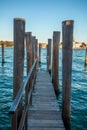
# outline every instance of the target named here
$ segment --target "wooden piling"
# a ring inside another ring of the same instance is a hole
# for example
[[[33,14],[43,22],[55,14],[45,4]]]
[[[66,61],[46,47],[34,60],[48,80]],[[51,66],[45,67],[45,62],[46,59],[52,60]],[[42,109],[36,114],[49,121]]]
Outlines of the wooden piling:
[[[34,53],[36,53],[35,50],[36,52],[35,47],[36,40],[35,42],[36,37],[34,36],[32,36],[32,65],[34,63],[35,57],[36,54]]]
[[[37,59],[39,63],[39,47],[38,38],[37,40]]]
[[[15,18],[14,21],[14,71],[13,86],[13,98],[15,98],[17,94],[17,93],[21,86],[23,82],[23,78],[24,74],[23,76],[24,64],[24,44],[25,28],[25,20],[20,18]],[[17,130],[17,128],[19,124],[20,119],[22,111],[22,105],[21,102],[16,113],[13,117],[12,122],[12,130]]]
[[[26,46],[27,60],[27,75],[32,65],[32,33],[31,32],[27,32],[26,35]]]
[[[41,50],[42,44],[40,42],[39,47],[39,63],[41,63]]]
[[[85,59],[85,64],[84,65],[86,68],[87,70],[87,46],[86,48]]]
[[[62,80],[63,78],[62,83],[63,88],[62,93],[62,115],[66,129],[69,130],[70,130],[70,109],[71,105],[70,107],[71,92],[71,79],[72,75],[71,77],[72,69],[72,52],[73,36],[73,27],[74,21],[72,20],[66,20],[68,21],[63,21],[62,24],[62,40],[63,44],[62,51],[62,58],[63,56],[62,61]]]
[[[48,55],[49,61],[48,59],[49,63],[48,68],[49,73],[51,73],[51,60],[52,50],[51,52],[52,46],[51,47],[52,43],[52,39],[48,39]]]
[[[54,87],[54,88],[56,95],[58,95],[60,91],[59,86],[59,48],[60,36],[60,32],[59,31],[55,31],[54,33],[53,31],[53,60],[52,73],[52,80]]]
[[[35,58],[37,58],[37,51],[38,39],[35,39]]]
[[[46,46],[47,50],[47,71],[49,71],[49,60],[48,49],[48,45]]]
[[[4,43],[2,41],[2,67],[4,63]]]
[[[25,36],[26,40],[26,50],[27,64],[27,74],[28,74],[32,65],[32,33],[30,32],[26,32]],[[28,94],[30,89],[32,85],[32,78],[31,81],[27,86],[26,89],[26,106],[28,106]],[[28,113],[27,111],[25,125],[25,129],[27,130],[28,126]],[[31,97],[31,101],[32,103],[32,99]],[[31,103],[30,102],[30,104],[31,104]]]
[[[35,39],[35,50],[36,54],[35,52],[35,58],[37,58],[37,64],[36,68],[38,68],[38,39]]]

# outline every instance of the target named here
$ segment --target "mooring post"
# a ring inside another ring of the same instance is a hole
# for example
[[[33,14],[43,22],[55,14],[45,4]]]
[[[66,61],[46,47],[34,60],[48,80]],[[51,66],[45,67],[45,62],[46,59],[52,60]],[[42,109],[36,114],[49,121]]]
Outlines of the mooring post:
[[[41,49],[42,45],[43,44],[39,43],[39,63],[41,63]]]
[[[85,59],[85,65],[84,65],[87,70],[87,46],[86,48]]]
[[[23,75],[24,69],[24,44],[25,28],[25,20],[21,18],[15,18],[14,21],[14,71],[13,86],[13,98],[15,98],[23,82],[23,78],[24,74]],[[12,130],[17,130],[20,120],[22,112],[22,104],[21,101],[15,115],[13,116],[12,121]]]
[[[26,40],[26,53],[27,57],[26,55],[27,59],[27,74],[28,74],[30,69],[32,65],[32,33],[30,32],[26,32],[25,36]],[[32,86],[32,79],[31,79],[26,88],[26,106],[28,106],[28,95],[29,91]],[[28,111],[26,115],[25,125],[25,129],[27,130],[28,126]],[[32,100],[32,99],[31,98],[31,100]],[[31,103],[30,102],[30,104],[31,104]]]
[[[73,27],[74,21],[72,20],[66,20],[68,21],[63,21],[62,24],[62,40],[63,44],[62,51],[62,58],[63,56],[62,61],[62,84],[63,88],[62,93],[62,115],[66,129],[69,130],[70,130],[70,107],[71,91],[71,79],[72,75],[71,77],[72,73],[72,52],[73,36]]]
[[[49,71],[49,60],[48,49],[48,43],[46,47],[47,49],[47,71]]]
[[[52,39],[48,39],[48,55],[49,61],[48,59],[49,63],[48,68],[49,73],[51,73],[51,57],[52,53],[51,49],[53,48],[51,48],[52,44]]]
[[[36,43],[35,38],[37,37],[33,36],[32,37],[32,65],[34,63],[35,59],[36,52],[35,51],[35,41]]]
[[[35,39],[35,53],[36,51],[35,55],[36,53],[35,58],[37,58],[37,51],[38,39]]]
[[[32,65],[32,33],[31,32],[27,32],[26,35],[26,46],[27,60],[27,75]]]
[[[32,36],[32,66],[34,62],[36,57],[36,50],[35,48],[36,44],[35,46],[36,42],[36,37],[34,36]],[[30,103],[32,106],[32,94],[31,97]],[[33,72],[32,82],[33,80],[34,82],[34,76],[35,76]],[[33,88],[34,90],[34,85]]]
[[[37,40],[37,58],[39,64],[39,47],[38,38]]]
[[[36,57],[34,58],[37,58],[37,62],[36,69],[38,68],[38,39],[35,39],[35,48],[36,52],[35,50],[36,54]]]
[[[52,73],[52,80],[54,87],[54,88],[56,95],[58,95],[60,91],[59,86],[59,48],[60,36],[60,32],[59,31],[55,31],[54,33],[53,31],[53,60]]]
[[[37,51],[38,45],[38,39],[35,38],[35,59],[39,57],[38,56],[37,52],[38,50]],[[34,77],[34,83],[36,83],[36,73],[38,66],[38,61],[37,59],[37,64],[35,68]]]
[[[2,67],[4,63],[4,43],[2,41]]]

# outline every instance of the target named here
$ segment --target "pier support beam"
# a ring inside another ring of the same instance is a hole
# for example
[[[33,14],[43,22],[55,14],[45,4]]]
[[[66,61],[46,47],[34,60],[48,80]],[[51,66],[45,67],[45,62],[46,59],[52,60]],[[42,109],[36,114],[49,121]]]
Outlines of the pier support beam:
[[[62,55],[63,59],[62,57],[62,80],[63,78],[62,83],[63,88],[62,93],[62,115],[66,129],[69,130],[70,130],[70,107],[71,91],[71,79],[72,75],[71,77],[72,71],[72,52],[73,36],[73,27],[74,21],[70,20],[66,20],[68,21],[63,21],[62,24],[62,43],[63,41]]]
[[[58,95],[60,90],[59,87],[59,48],[60,36],[60,32],[56,31],[54,32],[53,33],[53,61],[52,74],[52,80],[54,87],[54,88],[56,95]]]
[[[51,72],[51,57],[52,53],[51,48],[52,50],[51,46],[52,48],[52,39],[48,39],[48,59],[49,57],[48,62],[49,60],[48,66],[48,70],[50,74]]]
[[[38,44],[38,39],[35,39],[35,50],[36,54],[35,52],[35,58],[39,57],[37,55],[37,50],[38,52],[37,48]]]
[[[87,71],[87,46],[86,48],[85,59],[85,65],[84,65]]]
[[[14,21],[14,72],[13,87],[13,98],[15,98],[17,94],[17,93],[19,90],[23,82],[23,78],[24,74],[23,75],[24,71],[24,44],[25,28],[25,20],[20,18],[15,18]],[[17,130],[19,123],[22,111],[22,104],[20,103],[17,111],[12,120],[12,130]]]
[[[41,50],[42,44],[40,42],[39,47],[39,63],[41,63]]]
[[[4,63],[4,43],[2,41],[2,67]]]
[[[32,36],[32,65],[34,63],[36,56],[36,51],[35,47],[36,41],[36,37],[34,36]]]
[[[48,48],[48,44],[47,46],[47,72],[49,69],[49,57]]]
[[[27,74],[28,74],[32,65],[32,33],[31,32],[27,32],[25,35],[26,41],[26,50],[27,64]],[[30,84],[27,85],[26,90],[26,104],[28,107],[28,96],[29,90],[32,85],[32,78]],[[28,128],[28,111],[26,115],[25,126],[25,130],[29,129]],[[30,99],[32,100],[32,98]],[[33,101],[31,101],[31,102],[32,102]]]
[[[26,35],[26,46],[27,60],[27,75],[32,65],[32,33],[31,32],[27,32]]]

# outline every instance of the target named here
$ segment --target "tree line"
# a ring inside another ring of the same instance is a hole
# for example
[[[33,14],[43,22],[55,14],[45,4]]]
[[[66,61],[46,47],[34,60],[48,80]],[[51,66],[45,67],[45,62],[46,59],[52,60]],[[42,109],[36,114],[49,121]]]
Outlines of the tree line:
[[[14,44],[13,41],[0,41],[0,47],[3,43],[5,47],[13,47]]]

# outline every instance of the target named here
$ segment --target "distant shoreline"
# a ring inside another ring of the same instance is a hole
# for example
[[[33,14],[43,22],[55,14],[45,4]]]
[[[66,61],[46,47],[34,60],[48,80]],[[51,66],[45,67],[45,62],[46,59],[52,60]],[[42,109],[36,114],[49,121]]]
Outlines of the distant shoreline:
[[[0,41],[0,46],[1,48],[3,43],[4,44],[4,47],[8,48],[6,47],[10,48],[13,48],[14,46],[14,42],[12,41]],[[77,48],[76,46],[71,49],[76,50],[82,50],[86,49],[86,45],[85,47],[82,47],[78,46]],[[39,44],[41,44],[42,48],[47,48],[47,43],[42,43],[38,43],[38,48],[39,46]],[[62,44],[61,45],[60,43],[59,48],[62,49]],[[25,46],[26,48],[26,45]]]
[[[87,48],[71,48],[74,50],[85,50]],[[14,46],[4,46],[4,48],[14,48]],[[46,49],[46,47],[41,47],[44,49]],[[0,46],[1,49],[3,47],[1,46]],[[59,49],[62,49],[60,46]]]

